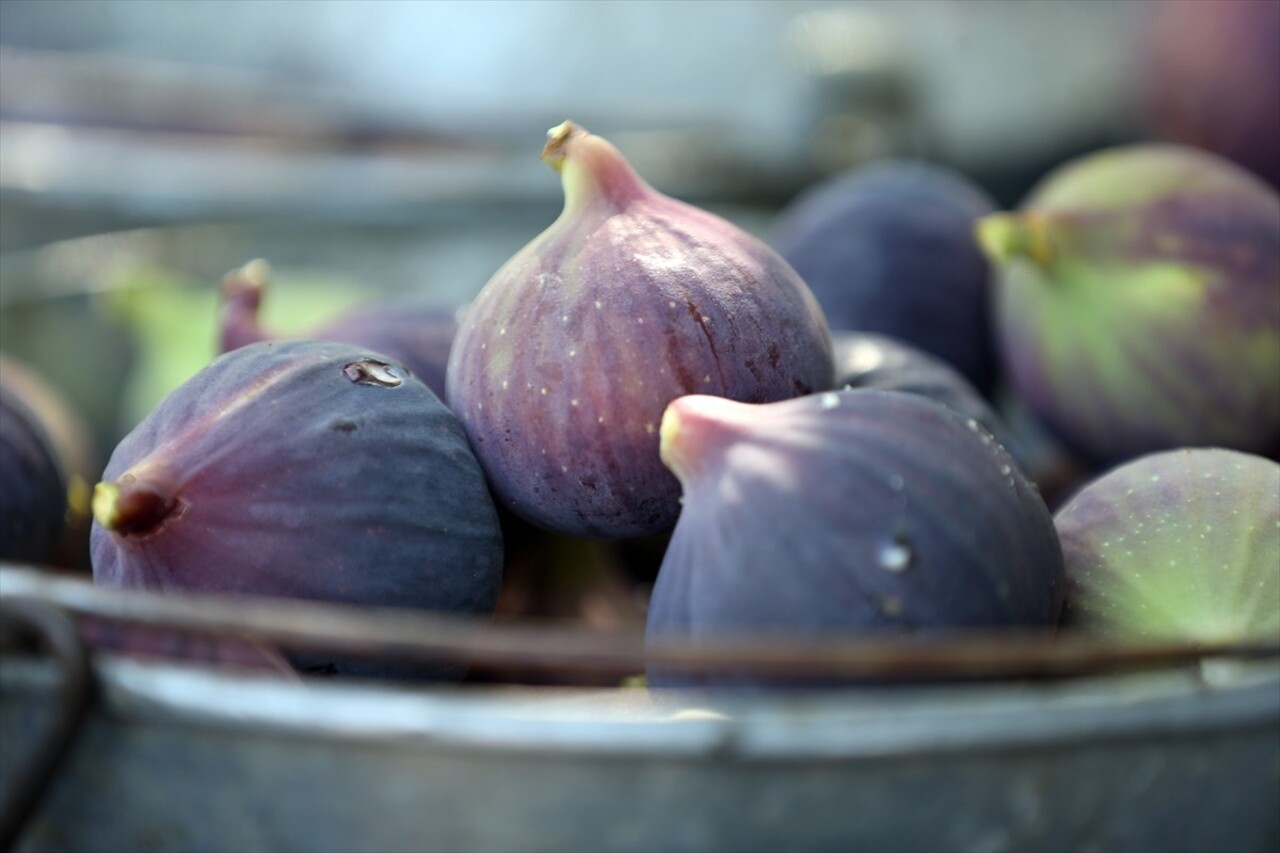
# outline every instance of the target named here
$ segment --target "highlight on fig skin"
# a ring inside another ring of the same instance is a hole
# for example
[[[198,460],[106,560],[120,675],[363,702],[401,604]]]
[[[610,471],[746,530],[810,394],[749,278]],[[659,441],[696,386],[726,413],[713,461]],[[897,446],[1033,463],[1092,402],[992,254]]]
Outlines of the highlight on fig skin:
[[[148,484],[142,483],[133,474],[126,474],[117,481],[100,482],[95,486],[92,501],[93,515],[98,524],[105,529],[121,535],[139,535],[153,531],[173,512],[178,503],[175,498]]]

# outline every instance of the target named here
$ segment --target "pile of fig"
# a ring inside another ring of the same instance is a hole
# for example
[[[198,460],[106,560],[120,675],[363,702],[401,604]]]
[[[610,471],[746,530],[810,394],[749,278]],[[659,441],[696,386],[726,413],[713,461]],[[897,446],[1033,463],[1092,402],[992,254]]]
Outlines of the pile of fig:
[[[912,637],[941,643],[967,630],[1089,634],[1118,642],[1280,640],[1280,221],[1280,198],[1271,186],[1212,152],[1170,145],[1135,144],[1090,154],[1052,171],[1014,211],[999,213],[981,188],[936,163],[900,162],[863,167],[813,187],[779,216],[772,248],[725,219],[654,190],[610,142],[568,121],[552,129],[542,156],[563,182],[563,211],[460,306],[374,301],[301,337],[278,341],[257,317],[270,277],[262,261],[238,267],[222,281],[220,353],[121,440],[93,491],[92,565],[96,583],[164,592],[283,597],[504,618],[536,615],[643,626],[650,649],[728,639]],[[66,472],[6,383],[3,387],[5,556],[44,562],[66,507]],[[403,672],[242,646],[199,654],[315,671],[396,676]],[[650,685],[777,683],[741,675],[677,672],[652,663]],[[573,590],[573,605],[529,609],[539,590]],[[1079,475],[1066,485],[1044,462],[1048,445]],[[97,628],[104,644],[130,645],[123,633]]]

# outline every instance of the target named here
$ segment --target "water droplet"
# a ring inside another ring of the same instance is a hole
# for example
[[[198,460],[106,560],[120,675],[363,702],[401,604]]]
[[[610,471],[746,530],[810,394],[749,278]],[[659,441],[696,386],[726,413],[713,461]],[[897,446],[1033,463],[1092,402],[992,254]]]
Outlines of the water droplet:
[[[1002,475],[1008,476],[1012,474],[1012,469],[1010,465],[1004,463],[1000,469]]]
[[[901,491],[904,487],[905,484],[904,479],[901,475],[895,474],[889,476],[889,485],[892,491]]]
[[[398,387],[403,381],[397,373],[397,369],[386,363],[371,359],[361,359],[347,364],[343,368],[344,375],[351,381],[357,384],[385,387]]]
[[[969,429],[973,431],[978,432],[980,428],[978,423],[975,419],[969,418],[966,423]]]
[[[880,566],[885,570],[896,573],[906,570],[910,565],[914,556],[910,543],[903,536],[899,536],[884,544],[880,547],[877,557]]]
[[[840,401],[839,395],[833,392],[829,392],[821,395],[820,402],[821,409],[827,410],[835,408],[839,405]]]

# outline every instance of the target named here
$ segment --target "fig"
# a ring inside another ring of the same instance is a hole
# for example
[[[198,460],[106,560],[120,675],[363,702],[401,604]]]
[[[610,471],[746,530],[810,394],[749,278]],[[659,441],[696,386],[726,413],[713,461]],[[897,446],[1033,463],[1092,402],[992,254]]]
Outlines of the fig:
[[[829,388],[834,380],[830,339],[823,315],[802,280],[771,249],[723,219],[657,192],[643,181],[611,143],[568,122],[551,130],[542,158],[561,174],[566,202],[557,220],[499,269],[468,308],[456,337],[447,370],[447,400],[462,420],[486,474],[503,505],[538,525],[569,535],[617,538],[655,533],[671,527],[679,511],[679,484],[658,458],[658,426],[666,403],[693,390],[753,402],[775,401]]]
[[[1126,463],[1088,484],[1054,517],[1063,548],[1067,577],[1066,618],[1073,626],[1120,641],[1162,640],[1231,641],[1255,637],[1280,639],[1280,464],[1262,457],[1220,448],[1185,448],[1151,454]]]
[[[832,334],[838,387],[869,388],[918,394],[938,402],[976,421],[996,438],[1019,462],[1024,471],[1030,471],[1028,458],[1017,435],[1012,432],[988,402],[966,378],[946,362],[893,337],[878,334],[837,331]]]
[[[1211,3],[1167,0],[1143,5],[1139,66],[1142,97],[1148,129],[1162,139],[1200,147],[1237,162],[1280,188],[1280,46],[1280,3],[1251,0],[1217,0]]]
[[[1054,625],[1059,618],[1064,585],[1062,558],[1051,515],[1039,495],[1004,449],[975,421],[918,394],[851,388],[759,406],[699,395],[680,398],[667,408],[662,424],[661,456],[683,483],[683,508],[654,587],[646,628],[646,640],[780,634],[815,636],[875,632],[941,632],[964,628]],[[680,678],[650,669],[650,683],[661,687],[680,683]]]
[[[0,558],[79,569],[88,544],[89,478],[96,477],[88,428],[74,407],[40,374],[9,356],[0,356]]]
[[[498,519],[482,474],[457,418],[400,363],[358,347],[318,340],[256,343],[220,356],[170,395],[118,445],[93,496],[92,558],[95,583],[121,587],[272,596],[485,615],[492,613],[500,583],[502,548]],[[342,662],[324,661],[306,665],[354,673]]]
[[[445,392],[445,374],[449,352],[457,328],[456,311],[419,298],[380,299],[356,306],[316,328],[293,337],[347,343],[387,355],[400,362],[443,400]],[[282,337],[261,326],[259,311],[270,280],[270,267],[265,261],[255,260],[225,275],[220,290],[221,305],[219,338],[220,352],[227,352],[247,344]]]
[[[804,279],[822,307],[832,330],[871,332],[892,336],[938,357],[956,368],[984,395],[992,391],[998,370],[990,319],[990,267],[972,241],[974,222],[997,209],[985,192],[962,175],[940,166],[918,161],[891,161],[853,169],[820,183],[800,195],[778,216],[770,242]]]
[[[1187,446],[1216,446],[1269,455],[1280,447],[1280,194],[1244,170],[1212,154],[1171,145],[1129,145],[1098,152],[1068,163],[1046,177],[1016,213],[993,214],[978,225],[978,238],[999,267],[997,328],[1011,384],[1030,409],[1064,444],[1090,463],[1112,465],[1152,452]]]

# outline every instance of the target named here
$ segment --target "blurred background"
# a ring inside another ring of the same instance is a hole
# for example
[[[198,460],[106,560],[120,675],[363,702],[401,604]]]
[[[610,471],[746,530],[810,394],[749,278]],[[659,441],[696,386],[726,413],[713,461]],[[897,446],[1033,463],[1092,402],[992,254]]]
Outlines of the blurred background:
[[[1249,22],[1280,3],[951,0],[944,2],[424,2],[360,0],[3,0],[0,20],[0,348],[35,364],[87,410],[104,453],[162,395],[212,356],[216,284],[225,272],[258,256],[272,261],[276,275],[266,321],[293,329],[373,293],[419,293],[451,306],[467,301],[506,258],[551,222],[561,206],[559,181],[538,159],[546,129],[568,118],[612,139],[659,190],[708,207],[763,236],[778,208],[824,175],[879,158],[918,157],[956,167],[1011,207],[1053,166],[1083,151],[1140,138],[1175,138],[1209,146],[1220,143],[1151,92],[1167,77],[1182,95],[1212,99],[1219,78],[1255,80],[1261,99],[1276,95],[1270,30]],[[1259,50],[1223,49],[1242,40],[1262,45],[1263,65],[1246,65]],[[1274,109],[1245,109],[1278,122]]]

